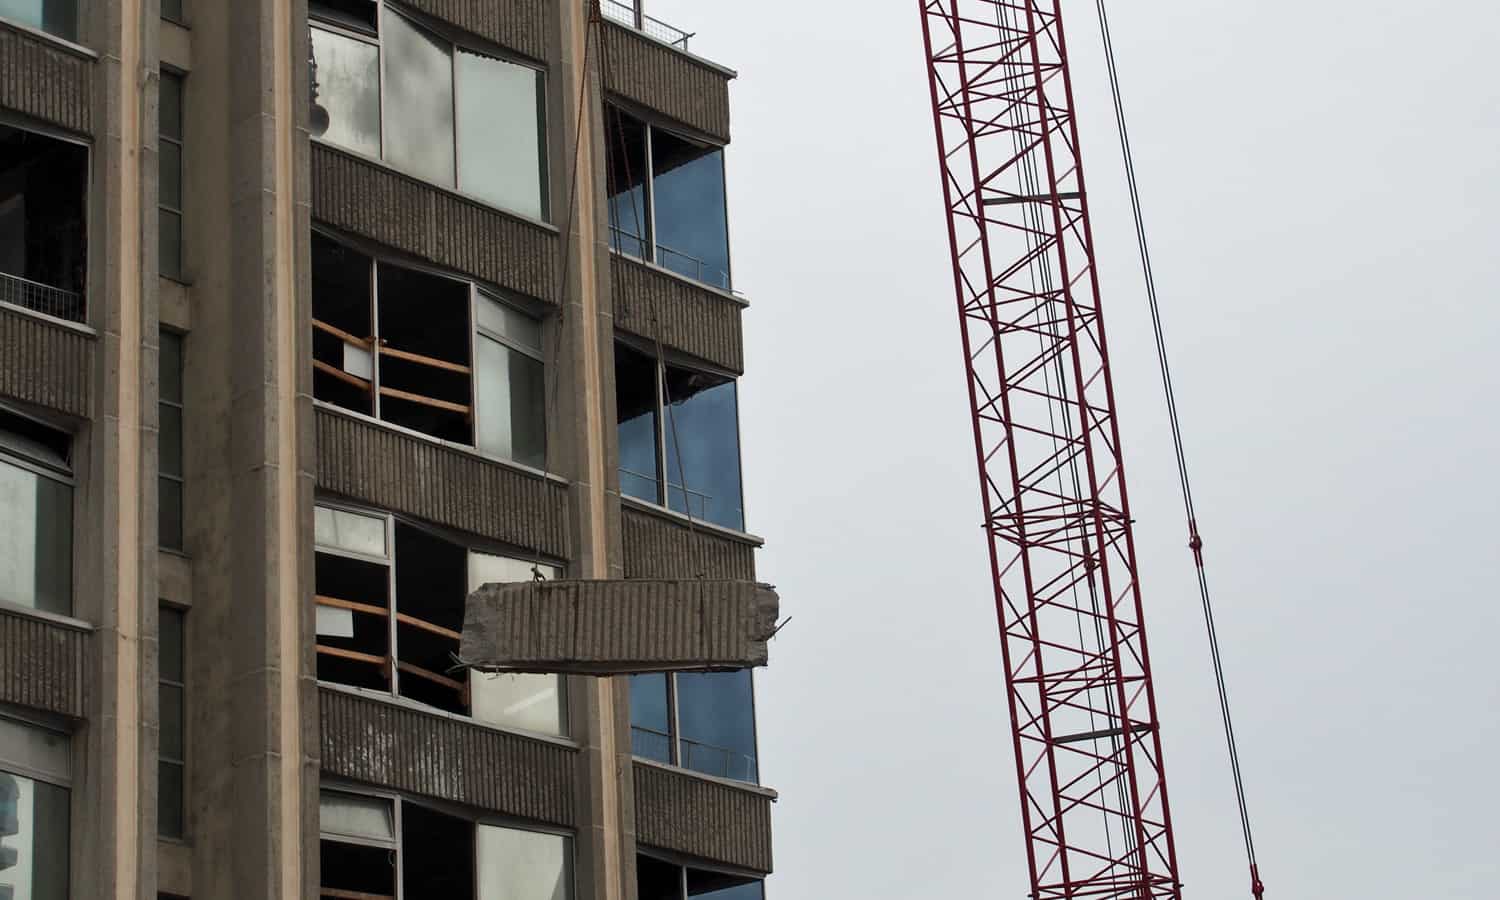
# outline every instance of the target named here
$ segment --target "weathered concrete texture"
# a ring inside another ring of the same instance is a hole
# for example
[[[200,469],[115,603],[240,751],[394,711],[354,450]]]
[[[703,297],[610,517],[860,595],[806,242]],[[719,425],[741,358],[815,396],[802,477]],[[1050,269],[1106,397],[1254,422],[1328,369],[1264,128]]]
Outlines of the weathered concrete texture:
[[[90,363],[95,351],[96,339],[86,332],[0,305],[0,395],[20,400],[79,417],[86,416],[89,411]]]
[[[733,74],[616,23],[605,22],[606,90],[676,121],[718,142],[728,143],[730,139],[728,84]]]
[[[323,490],[390,510],[564,559],[569,558],[566,485],[362,419],[319,406],[316,412],[317,484]]]
[[[0,702],[8,703],[77,718],[86,716],[88,650],[91,633],[64,625],[6,611],[0,611]]]
[[[626,504],[621,509],[624,571],[626,579],[704,578],[755,581],[754,551],[757,545],[753,539],[732,537],[720,531],[700,525],[692,527],[679,518],[663,512],[648,511]]]
[[[744,372],[742,320],[743,304],[725,294],[697,285],[626,256],[614,255],[611,261],[615,323],[623,331],[661,342],[665,346],[700,358],[738,374]]]
[[[23,113],[80,134],[90,134],[94,127],[93,104],[94,59],[0,21],[0,106]]]
[[[769,875],[772,869],[771,814],[772,792],[749,785],[739,785],[637,760],[634,764],[634,790],[636,837],[639,845],[672,851],[717,864]]]
[[[548,61],[549,35],[553,26],[550,16],[556,5],[545,0],[508,0],[502,3],[491,0],[406,0],[406,5],[457,26],[464,30],[539,61]]]
[[[439,714],[429,714],[389,702],[327,688],[321,689],[321,746],[324,773],[422,796],[443,799],[521,818],[566,827],[575,825],[575,750],[559,744],[500,731]]]
[[[674,580],[578,580],[485,585],[468,596],[460,655],[469,666],[527,672],[550,672],[603,675],[649,672],[723,670],[767,665],[767,641],[774,632],[779,609],[777,595],[771,586],[742,581]]]
[[[382,166],[321,144],[311,146],[312,215],[315,220],[496,285],[550,303],[557,303],[560,244],[557,232],[541,224],[514,217]]]

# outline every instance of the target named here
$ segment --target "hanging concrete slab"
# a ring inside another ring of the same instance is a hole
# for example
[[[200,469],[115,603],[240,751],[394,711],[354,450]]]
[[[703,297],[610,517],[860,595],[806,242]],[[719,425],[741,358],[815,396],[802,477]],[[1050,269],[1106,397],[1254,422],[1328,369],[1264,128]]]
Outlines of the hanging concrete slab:
[[[733,580],[657,580],[633,579],[526,582],[484,585],[468,596],[460,652],[465,665],[482,670],[610,675],[648,672],[725,670],[767,665],[767,641],[774,633],[780,598],[769,585]]]

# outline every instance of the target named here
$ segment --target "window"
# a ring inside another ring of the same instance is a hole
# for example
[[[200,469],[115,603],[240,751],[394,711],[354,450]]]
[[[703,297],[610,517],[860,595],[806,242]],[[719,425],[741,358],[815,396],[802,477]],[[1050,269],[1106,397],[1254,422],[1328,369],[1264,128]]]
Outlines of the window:
[[[163,70],[160,75],[159,130],[159,271],[161,275],[181,281],[183,277],[183,76]]]
[[[623,344],[616,344],[616,389],[621,491],[626,495],[658,504],[729,529],[744,530],[740,465],[736,382],[731,378],[659,362]]]
[[[461,46],[388,7],[379,8],[366,0],[315,0],[311,5],[315,90],[329,121],[323,140],[385,161],[434,183],[456,189],[502,209],[538,219],[547,218],[545,101],[543,73],[535,69]]]
[[[85,204],[88,181],[88,151],[84,146],[0,123],[0,301],[61,318],[83,322],[85,310],[86,248]],[[0,15],[5,11],[14,0],[0,0]]]
[[[160,4],[161,16],[163,18],[178,23],[185,23],[185,0],[161,0]]]
[[[764,900],[763,881],[729,873],[678,866],[641,853],[637,858],[637,900],[684,900],[688,898],[701,898],[705,900]]]
[[[67,900],[69,884],[70,751],[68,735],[15,719],[0,717],[0,896],[40,900]]]
[[[606,108],[608,186],[612,247],[620,252],[655,263],[678,274],[726,291],[731,288],[723,148],[698,143],[635,119],[618,110]]]
[[[67,40],[74,41],[78,40],[78,0],[0,0],[0,16],[27,26],[41,30]]]
[[[450,900],[572,900],[571,840],[566,836],[477,821],[408,800],[324,789],[320,796],[321,841],[320,848],[323,896],[409,898],[441,897]]]
[[[176,550],[183,550],[184,478],[183,426],[183,337],[178,334],[164,330],[160,335],[159,364],[159,427],[158,534],[160,547]]]
[[[473,550],[437,532],[390,516],[321,505],[315,509],[315,558],[318,676],[321,680],[388,692],[495,725],[557,735],[566,733],[565,704],[560,677],[552,674],[454,674],[451,670],[459,645],[467,595],[482,584],[531,580],[532,562]],[[559,569],[542,564],[543,577],[557,578]]]
[[[159,612],[159,704],[158,831],[163,836],[181,839],[185,833],[185,758],[186,736],[184,611],[162,603]]]
[[[72,532],[73,494],[68,457],[70,437],[29,419],[0,410],[0,520],[7,524],[0,532],[0,601],[53,613],[72,614]]]
[[[724,672],[631,675],[630,698],[633,755],[715,776],[754,783],[758,781],[752,671],[746,669]]]
[[[316,232],[312,236],[315,398],[536,468],[546,467],[542,324],[518,312],[475,284],[371,259]]]

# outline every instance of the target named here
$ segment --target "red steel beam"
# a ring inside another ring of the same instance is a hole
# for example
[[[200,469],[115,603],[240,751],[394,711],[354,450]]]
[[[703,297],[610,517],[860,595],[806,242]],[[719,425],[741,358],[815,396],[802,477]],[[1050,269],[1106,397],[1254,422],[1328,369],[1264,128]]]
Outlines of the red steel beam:
[[[1033,900],[1181,898],[1119,438],[1059,0],[919,0],[988,542]]]

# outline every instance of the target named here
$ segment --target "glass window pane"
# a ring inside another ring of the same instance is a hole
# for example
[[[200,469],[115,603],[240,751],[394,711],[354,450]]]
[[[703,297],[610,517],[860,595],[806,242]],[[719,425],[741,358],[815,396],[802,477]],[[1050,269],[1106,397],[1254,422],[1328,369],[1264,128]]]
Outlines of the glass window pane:
[[[611,107],[606,109],[607,169],[611,234],[611,246],[620,252],[643,259],[650,259],[649,244],[649,228],[650,216],[645,187],[648,176],[645,125]]]
[[[170,141],[164,140],[159,143],[159,205],[181,210],[182,204],[182,151],[180,145]]]
[[[741,485],[736,382],[695,371],[667,368],[666,388],[671,417],[664,423],[667,448],[667,482],[671,486],[668,507],[718,525],[736,530],[744,530]]]
[[[185,829],[184,796],[184,766],[178,763],[166,761],[158,761],[158,831],[160,835],[173,838],[184,837]]]
[[[755,729],[752,679],[750,669],[727,672],[685,673],[676,676],[677,717],[680,741],[680,766],[707,774],[753,782],[758,778],[755,756]]]
[[[370,556],[387,557],[386,530],[386,519],[323,506],[317,506],[315,510],[315,542],[320,545]]]
[[[183,413],[181,407],[164,403],[159,406],[160,425],[159,438],[159,471],[163,474],[182,477],[183,471],[182,441]]]
[[[159,685],[159,704],[160,724],[159,755],[167,760],[182,761],[185,757],[184,716],[185,715],[183,687],[164,683]]]
[[[0,16],[47,32],[69,40],[77,40],[77,0],[0,0]]]
[[[389,800],[331,791],[321,791],[320,796],[320,831],[325,834],[394,842],[395,838],[394,820],[392,806]]]
[[[169,549],[181,550],[184,544],[183,507],[183,482],[164,476],[158,478],[158,538],[159,546]]]
[[[486,900],[568,900],[571,896],[571,869],[569,840],[562,836],[480,824],[475,835],[478,876],[477,896]]]
[[[687,881],[687,896],[691,898],[703,898],[703,900],[764,900],[764,886],[762,881],[749,881],[736,884],[730,883],[741,879],[723,874],[689,869]]]
[[[672,763],[670,714],[667,675],[660,673],[630,675],[630,711],[632,730],[632,753],[637,756],[666,763]]]
[[[391,162],[436,183],[454,186],[453,70],[451,46],[388,10],[382,21],[387,58],[385,96],[386,127],[385,156]]]
[[[510,423],[513,460],[537,468],[544,468],[546,463],[546,442],[544,369],[542,362],[507,347],[511,386]]]
[[[0,600],[37,609],[65,614],[71,613],[72,487],[0,460],[0,520],[8,524],[0,532]]]
[[[658,444],[658,397],[655,361],[621,344],[617,344],[615,355],[618,433],[620,464],[620,489],[623,494],[655,503],[660,502]]]
[[[164,137],[181,140],[183,135],[182,122],[182,100],[183,78],[175,73],[163,71],[160,76],[159,103],[159,133]],[[169,4],[169,0],[163,0],[164,16]],[[180,10],[180,0],[177,6]]]
[[[179,683],[184,682],[184,614],[180,609],[162,605],[159,614],[159,666],[161,679]]]
[[[550,674],[489,674],[474,672],[470,677],[471,716],[479,721],[546,734],[561,735],[566,732],[565,703],[560,676]],[[531,561],[470,552],[468,588],[472,591],[485,584],[527,581],[534,578]],[[543,578],[554,579],[561,573],[555,566],[540,565]]]
[[[0,839],[4,847],[15,854],[15,863],[0,871],[0,893],[21,900],[68,900],[69,793],[67,789],[12,773],[0,772],[0,802],[14,811],[14,822],[8,823],[14,831]]]
[[[531,68],[458,49],[454,60],[457,92],[459,187],[466,192],[502,208],[538,219],[544,218],[545,153],[542,114],[541,73]]]
[[[475,387],[477,408],[477,445],[483,450],[505,458],[512,458],[510,368],[508,364],[509,349],[497,341],[481,336],[476,341]]]
[[[313,27],[311,34],[316,65],[317,101],[329,114],[329,126],[321,138],[347,149],[373,157],[380,157],[380,81],[379,50],[375,45]]]
[[[159,367],[160,373],[160,396],[162,400],[180,404],[182,400],[182,337],[174,332],[162,331],[160,335]]]
[[[687,277],[727,290],[731,287],[724,177],[723,151],[718,148],[701,146],[654,128],[651,133],[656,263]]]
[[[539,354],[542,352],[542,327],[540,322],[481,293],[477,305],[477,324],[479,328]]]
[[[184,0],[161,0],[161,13],[162,17],[176,22],[181,22],[185,21],[184,11],[183,6]]]
[[[182,222],[180,214],[164,209],[159,209],[159,273],[171,278],[182,279]]]
[[[71,761],[69,737],[65,734],[0,716],[0,768],[15,767],[63,783],[70,781]]]

